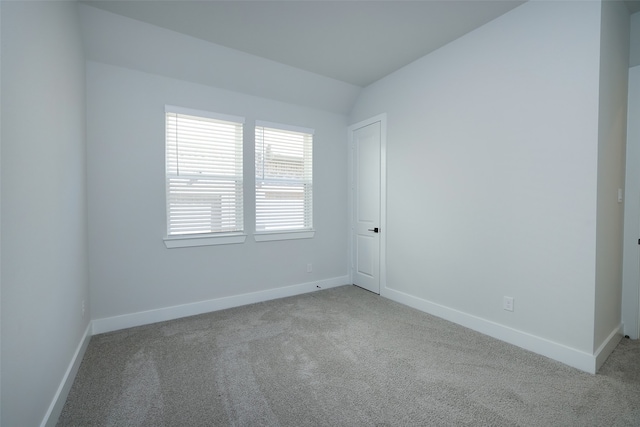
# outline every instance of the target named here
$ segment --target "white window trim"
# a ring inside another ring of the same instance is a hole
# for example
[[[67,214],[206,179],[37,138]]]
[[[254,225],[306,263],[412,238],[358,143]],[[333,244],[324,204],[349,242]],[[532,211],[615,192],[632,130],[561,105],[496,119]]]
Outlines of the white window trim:
[[[311,228],[305,228],[298,230],[294,229],[284,230],[262,231],[254,231],[254,238],[256,242],[284,240],[305,239],[313,238],[315,235],[312,222]],[[307,134],[313,136],[316,134],[314,129],[305,127],[272,122],[261,120],[256,120],[253,133],[259,128],[268,128]],[[271,182],[276,182],[276,179],[265,179],[262,181]],[[254,212],[257,206],[257,201],[254,205]],[[292,182],[289,180],[282,180],[287,183]],[[259,181],[256,177],[255,184]],[[256,226],[254,220],[254,227]]]
[[[224,121],[235,122],[244,124],[246,118],[239,116],[217,113],[209,111],[194,109],[171,105],[165,105],[165,112],[197,116],[219,120]]]
[[[315,230],[306,230],[302,231],[294,231],[272,232],[257,232],[253,235],[256,242],[274,241],[283,240],[307,239],[314,238],[315,234]]]
[[[165,237],[163,240],[167,249],[181,248],[188,247],[209,246],[233,244],[241,244],[245,242],[247,235],[245,234],[219,234],[193,235],[174,237]]]
[[[235,244],[244,244],[248,235],[243,232],[235,233],[214,233],[170,236],[166,235],[163,239],[164,244],[167,249]],[[263,242],[287,240],[310,239],[315,237],[315,229],[305,229],[301,230],[254,232],[253,237],[256,242]],[[243,117],[222,114],[170,105],[165,105],[165,112],[170,112],[211,118],[221,120],[244,123],[246,122]],[[314,135],[314,129],[265,121],[256,120],[255,127],[266,127],[310,134]]]
[[[234,232],[216,232],[201,234],[168,235],[168,228],[163,239],[165,246],[169,249],[176,248],[218,245],[235,244],[244,243],[246,239],[245,229]],[[170,113],[181,114],[237,123],[243,126],[246,118],[239,116],[217,113],[209,111],[187,108],[173,105],[165,105],[165,114]],[[244,170],[242,178],[244,182]],[[244,140],[241,145],[244,147]]]
[[[297,126],[278,123],[270,122],[266,121],[256,120],[255,123],[255,127],[264,127],[283,130],[288,131],[303,133],[314,135],[315,131],[314,129]]]

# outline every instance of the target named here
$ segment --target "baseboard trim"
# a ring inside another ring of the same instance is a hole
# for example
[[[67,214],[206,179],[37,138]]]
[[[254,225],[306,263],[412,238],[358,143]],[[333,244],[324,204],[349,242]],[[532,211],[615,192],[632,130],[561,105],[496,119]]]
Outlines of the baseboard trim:
[[[197,302],[134,313],[93,320],[92,325],[93,335],[139,326],[185,317],[266,301],[320,290],[349,284],[349,275],[338,277],[278,288]]]
[[[614,328],[605,341],[598,348],[595,353],[595,371],[597,372],[611,354],[622,338],[623,334],[623,324],[621,323],[615,328]]]
[[[72,386],[90,340],[91,336],[91,323],[90,321],[75,352],[59,386],[41,424],[41,427],[54,427],[57,423],[59,417],[64,407],[67,397]]]
[[[392,300],[449,321],[527,350],[544,356],[589,373],[594,374],[599,366],[596,354],[592,354],[555,342],[488,320],[435,303],[389,288],[383,288],[381,295]],[[602,345],[602,364],[617,342],[613,345],[615,335],[613,332],[611,337]]]

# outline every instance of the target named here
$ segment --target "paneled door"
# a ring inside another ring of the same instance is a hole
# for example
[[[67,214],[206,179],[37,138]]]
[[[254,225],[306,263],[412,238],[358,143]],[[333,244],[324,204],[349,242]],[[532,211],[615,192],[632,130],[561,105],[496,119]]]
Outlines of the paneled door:
[[[385,231],[380,228],[381,194],[381,122],[375,122],[366,126],[354,130],[352,135],[353,147],[353,199],[352,264],[352,276],[354,284],[375,293],[380,295],[380,234]]]

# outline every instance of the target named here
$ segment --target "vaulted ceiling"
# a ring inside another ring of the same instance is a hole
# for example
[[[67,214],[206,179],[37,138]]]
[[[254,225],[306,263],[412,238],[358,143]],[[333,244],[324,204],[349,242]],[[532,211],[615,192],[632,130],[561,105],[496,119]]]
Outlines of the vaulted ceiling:
[[[166,1],[128,0],[124,1],[88,0],[83,3],[111,12],[295,67],[359,86],[365,86],[425,55],[520,5],[523,1],[450,1],[201,1],[180,0]]]
[[[370,1],[366,0],[330,1],[298,0],[294,1],[190,0],[85,0],[83,3],[111,12],[231,48],[362,87],[373,82],[496,18],[523,3],[515,0],[435,0],[413,1],[391,0]],[[631,13],[640,11],[640,0],[626,0],[626,4]]]

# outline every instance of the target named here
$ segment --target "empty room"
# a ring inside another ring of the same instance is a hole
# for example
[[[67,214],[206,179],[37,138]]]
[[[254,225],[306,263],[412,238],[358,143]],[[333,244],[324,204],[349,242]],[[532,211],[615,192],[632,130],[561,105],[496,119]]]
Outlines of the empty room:
[[[640,1],[143,1],[0,1],[0,426],[409,425],[512,425],[640,426]]]

